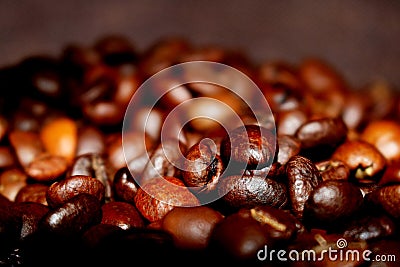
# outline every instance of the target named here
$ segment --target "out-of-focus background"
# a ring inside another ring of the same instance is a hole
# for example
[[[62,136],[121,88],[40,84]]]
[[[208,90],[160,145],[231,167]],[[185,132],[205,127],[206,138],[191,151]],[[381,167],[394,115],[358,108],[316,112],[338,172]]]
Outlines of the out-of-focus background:
[[[357,87],[373,79],[383,78],[400,88],[400,1],[393,0],[335,1],[289,0],[285,1],[253,0],[249,1],[239,0],[191,1],[173,0],[165,1],[159,0],[141,1],[137,0],[91,1],[68,0],[56,1],[45,0],[39,1],[30,1],[0,0],[0,65],[12,64],[31,54],[47,54],[58,55],[66,44],[73,43],[87,45],[107,34],[122,34],[127,36],[140,52],[164,36],[184,36],[196,44],[219,44],[227,47],[244,49],[253,60],[260,62],[267,60],[280,59],[295,63],[308,56],[316,56],[324,58],[338,68],[352,86]]]

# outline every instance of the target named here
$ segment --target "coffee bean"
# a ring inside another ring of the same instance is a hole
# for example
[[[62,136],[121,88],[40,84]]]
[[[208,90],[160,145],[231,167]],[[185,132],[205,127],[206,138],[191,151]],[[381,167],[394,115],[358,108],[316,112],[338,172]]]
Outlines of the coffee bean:
[[[290,158],[286,165],[286,173],[288,181],[288,188],[291,206],[292,210],[297,218],[302,218],[305,204],[314,190],[322,180],[322,177],[314,163],[309,159],[299,155],[297,155]]]
[[[68,164],[67,160],[63,157],[46,153],[38,155],[26,168],[26,172],[29,176],[31,178],[39,182],[50,182],[54,181],[62,176],[67,170]]]
[[[220,222],[225,217],[219,212],[206,206],[200,206],[196,207],[176,207],[165,215],[162,220],[162,228],[173,236],[175,246],[185,249],[198,250],[207,248],[211,234],[216,224]]]
[[[395,218],[400,218],[400,207],[399,203],[400,199],[400,185],[396,184],[394,185],[387,185],[375,190],[369,194],[367,196],[367,200],[381,208],[391,216]]]
[[[61,205],[73,197],[80,194],[84,193],[89,194],[93,196],[100,202],[104,201],[105,192],[105,188],[103,184],[98,180],[89,176],[81,175],[75,175],[59,181],[57,181],[50,185],[47,191],[46,198],[49,206],[53,208]]]
[[[101,223],[115,225],[125,230],[134,227],[144,227],[144,221],[141,215],[134,205],[125,202],[117,201],[112,201],[102,205],[102,219]]]
[[[345,220],[359,211],[363,202],[363,197],[361,191],[353,184],[347,181],[331,180],[320,182],[311,193],[304,206],[304,219],[310,223],[308,224],[317,225],[323,228],[334,226],[340,222],[343,223]]]
[[[350,170],[348,166],[343,162],[338,160],[325,160],[318,162],[315,164],[322,177],[322,180],[348,180],[350,175]]]
[[[0,194],[1,194],[6,197],[11,201],[15,200],[18,193],[27,183],[27,175],[21,169],[17,168],[11,168],[3,171],[0,175]]]
[[[32,184],[27,184],[19,190],[15,198],[15,202],[32,202],[39,203],[43,205],[48,205],[46,196],[49,186],[44,184],[38,183],[30,183]]]
[[[16,165],[17,164],[17,160],[11,148],[6,146],[1,147],[0,145],[0,169],[3,169],[11,167]]]
[[[358,140],[348,141],[342,144],[336,149],[331,158],[333,160],[338,160],[343,162],[349,167],[351,174],[351,178],[359,182],[374,182],[378,181],[381,177],[386,167],[386,160],[384,156],[380,153],[378,149],[371,144],[364,141]]]
[[[293,136],[289,135],[279,135],[277,140],[278,140],[278,148],[277,162],[278,162],[283,165],[286,164],[291,157],[299,154],[301,150],[301,144],[297,138]]]
[[[395,160],[397,161],[390,162],[387,167],[382,177],[379,181],[379,184],[382,185],[397,183],[400,183],[400,160]]]
[[[131,174],[129,169],[127,168],[129,167],[122,167],[116,172],[114,177],[113,180],[113,187],[115,194],[115,198],[118,200],[127,202],[132,203],[134,203],[134,199],[137,192],[139,188],[138,184]]]
[[[16,130],[9,133],[9,140],[13,148],[13,150],[16,154],[19,162],[23,167],[27,167],[36,157],[44,151],[44,147],[38,134],[34,132]]]
[[[276,155],[278,149],[276,149],[277,143],[274,133],[266,129],[266,128],[255,125],[245,125],[245,126],[236,128],[227,135],[225,137],[221,142],[221,149],[220,154],[227,167],[232,159],[233,164],[237,163],[245,168],[252,169],[262,168],[272,163]]]
[[[77,145],[76,152],[76,156],[80,156],[80,155],[92,153],[97,154],[101,154],[105,153],[105,138],[102,132],[97,127],[89,125],[90,126],[83,127],[78,129]]]
[[[30,236],[35,234],[39,229],[39,225],[40,221],[49,211],[49,207],[43,204],[35,202],[18,202],[14,207],[16,216],[18,217],[21,222],[21,230],[19,240],[26,240]]]

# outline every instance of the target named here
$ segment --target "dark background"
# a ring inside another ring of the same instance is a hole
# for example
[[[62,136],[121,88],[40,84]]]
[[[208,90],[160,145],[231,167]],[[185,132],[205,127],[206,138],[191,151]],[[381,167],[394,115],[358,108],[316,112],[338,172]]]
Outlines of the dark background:
[[[162,37],[172,35],[184,36],[196,44],[219,44],[227,47],[244,49],[257,62],[275,59],[282,59],[295,63],[308,56],[318,56],[327,60],[339,69],[353,87],[359,87],[376,78],[383,78],[400,88],[400,1],[393,0],[337,1],[255,1],[222,0],[212,1],[182,1],[178,0],[162,1],[126,1],[120,0],[108,1],[104,0],[94,1],[30,1],[0,0],[0,65],[12,64],[33,53],[44,53],[58,55],[66,43],[74,43],[88,45],[105,34],[125,34],[140,51]]]

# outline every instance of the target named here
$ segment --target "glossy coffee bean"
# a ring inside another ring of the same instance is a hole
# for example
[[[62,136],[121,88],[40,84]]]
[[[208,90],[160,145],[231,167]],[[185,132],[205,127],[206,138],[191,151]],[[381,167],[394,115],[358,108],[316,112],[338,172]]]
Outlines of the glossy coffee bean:
[[[350,175],[350,170],[348,166],[343,162],[338,160],[326,160],[318,162],[315,164],[322,177],[322,180],[348,180]]]
[[[169,177],[167,176],[162,178],[158,177],[154,178],[142,185],[138,190],[134,198],[135,205],[145,219],[152,222],[162,219],[167,213],[177,206],[196,206],[201,205],[199,201],[189,190],[182,181],[175,177]]]
[[[36,181],[41,182],[51,182],[56,180],[62,176],[67,170],[68,164],[67,160],[63,157],[46,153],[38,155],[26,168],[25,170],[29,177]]]
[[[47,191],[46,198],[49,206],[53,208],[61,205],[73,197],[80,194],[85,193],[93,196],[100,202],[104,201],[105,188],[103,184],[98,180],[89,176],[79,175],[75,175],[59,181],[55,182],[51,184]]]
[[[310,224],[325,227],[333,226],[339,222],[342,222],[359,211],[363,202],[363,196],[359,188],[347,181],[329,180],[320,183],[311,193],[304,207],[304,217]]]
[[[276,147],[277,143],[274,133],[266,129],[266,128],[255,125],[244,125],[246,126],[239,127],[227,134],[221,142],[221,149],[220,153],[222,158],[226,165],[231,161],[235,164],[235,162],[248,169],[255,169],[264,167],[272,163],[276,155],[277,151]]]
[[[104,187],[104,198],[106,202],[113,200],[112,179],[112,174],[114,170],[112,168],[106,159],[106,156],[100,154],[92,153],[76,156],[73,161],[72,165],[69,170],[67,177],[76,176],[88,176],[92,177],[96,179],[102,183]]]
[[[185,155],[186,160],[185,161],[184,168],[182,172],[182,176],[183,180],[188,187],[195,192],[199,192],[206,193],[215,189],[219,180],[219,179],[223,172],[223,164],[222,160],[218,154],[217,148],[214,143],[210,144],[204,141],[196,144],[189,148]]]
[[[346,139],[348,128],[340,117],[338,118],[323,118],[310,120],[301,125],[296,131],[295,135],[299,140],[303,149],[317,148],[326,147],[332,147],[334,148],[343,142]]]
[[[135,206],[131,204],[125,202],[117,201],[112,201],[102,205],[102,219],[101,223],[115,225],[119,227],[124,230],[134,227],[144,227],[144,220],[139,212]]]
[[[213,230],[216,224],[220,222],[224,217],[221,213],[207,206],[199,206],[197,207],[176,207],[164,216],[162,220],[162,229],[170,233],[173,237],[175,246],[184,249],[196,250],[207,248]]]
[[[116,200],[124,201],[130,203],[134,203],[134,199],[137,192],[139,188],[139,186],[137,182],[131,174],[129,169],[127,168],[129,167],[122,167],[115,173],[112,184],[114,191]]]
[[[400,198],[400,185],[396,184],[392,185],[387,185],[375,190],[369,194],[367,196],[367,200],[381,208],[391,216],[395,218],[400,218],[400,204],[399,206]]]
[[[336,149],[332,155],[332,160],[338,160],[343,162],[349,167],[351,174],[351,178],[356,180],[360,182],[365,182],[378,181],[381,177],[386,167],[386,159],[378,149],[371,144],[364,141],[358,140],[348,141],[342,144]]]
[[[19,190],[15,198],[15,202],[32,202],[39,203],[43,205],[48,205],[46,196],[49,186],[45,184],[37,183],[29,183],[31,184],[27,184]]]
[[[389,120],[377,120],[367,124],[365,128],[362,132],[360,138],[365,141],[372,144],[380,151],[387,161],[394,161],[400,159],[400,125],[397,121]]]
[[[91,226],[100,223],[102,217],[101,202],[94,196],[86,193],[82,193],[72,197],[56,208],[49,211],[42,219],[40,223],[40,226],[43,231],[56,235],[67,237],[81,234]]]
[[[288,181],[288,188],[291,206],[293,212],[297,218],[302,218],[305,204],[314,190],[322,180],[322,177],[314,163],[309,159],[299,155],[297,155],[290,158],[286,165],[286,173]]]
[[[222,178],[218,186],[218,192],[224,202],[235,209],[242,208],[250,208],[257,206],[267,205],[280,208],[285,207],[288,202],[289,194],[285,184],[263,176],[229,176]]]

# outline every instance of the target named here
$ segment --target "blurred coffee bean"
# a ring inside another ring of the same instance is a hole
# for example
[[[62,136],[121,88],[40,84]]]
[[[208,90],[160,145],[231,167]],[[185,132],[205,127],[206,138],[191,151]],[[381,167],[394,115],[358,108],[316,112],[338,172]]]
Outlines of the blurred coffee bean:
[[[220,155],[227,167],[231,160],[234,164],[243,166],[242,169],[246,168],[249,169],[256,169],[264,167],[272,163],[278,151],[276,138],[273,132],[257,125],[244,125],[246,126],[239,127],[227,134],[221,142],[221,148]]]
[[[374,145],[382,154],[388,162],[398,160],[400,159],[400,125],[397,121],[385,120],[377,120],[368,123],[362,132],[360,138],[365,141]]]
[[[100,56],[105,63],[111,66],[116,66],[121,65],[127,63],[132,63],[136,61],[138,56],[133,45],[132,41],[128,40],[125,36],[119,35],[108,35],[98,39],[93,46],[94,49]]]
[[[91,195],[97,199],[100,203],[104,200],[105,192],[105,187],[100,180],[90,177],[92,176],[78,175],[74,175],[59,181],[57,181],[51,184],[47,191],[46,197],[48,204],[52,209],[59,206],[66,202],[73,197],[85,193]]]
[[[361,140],[355,140],[351,141],[349,140],[340,145],[333,153],[331,159],[334,160],[338,160],[343,162],[349,167],[351,174],[351,178],[357,181],[362,183],[377,182],[381,177],[386,167],[386,160],[384,156],[379,151],[376,147],[371,144]]]
[[[26,167],[40,154],[44,151],[44,147],[38,133],[33,132],[16,130],[9,133],[9,140],[14,151],[18,159],[18,160],[22,167]]]
[[[400,160],[396,160],[389,163],[382,177],[379,182],[379,185],[383,185],[400,183]]]
[[[18,193],[27,183],[27,176],[24,172],[24,171],[18,168],[11,168],[3,171],[0,175],[0,193],[11,201],[15,201],[15,199]]]
[[[397,219],[400,218],[400,187],[399,183],[394,185],[390,185],[384,186],[375,190],[367,195],[367,200],[372,203],[376,204],[380,208],[381,208],[391,216]]]
[[[77,138],[77,131],[78,133],[76,122],[70,118],[66,117],[61,117],[50,121],[44,125],[41,129],[40,133],[40,137],[47,152],[53,155],[60,156],[65,158],[69,164],[71,163],[76,154]]]
[[[277,126],[276,124],[278,136],[279,135],[288,135],[293,136],[297,133],[296,132],[303,124],[307,122],[308,118],[308,117],[305,111],[301,109],[291,109],[286,111],[282,111],[277,114]]]
[[[314,163],[309,159],[299,155],[297,155],[290,158],[286,165],[286,173],[288,181],[288,188],[291,206],[293,212],[297,218],[302,218],[305,204],[314,190],[322,180],[322,177]]]
[[[90,153],[103,154],[105,151],[105,138],[102,133],[97,127],[88,125],[90,126],[85,126],[78,129],[78,135],[76,152],[76,156],[80,156],[81,155]]]
[[[283,165],[285,165],[289,160],[292,157],[299,154],[301,150],[301,144],[297,138],[293,136],[289,135],[278,135],[277,139],[278,141],[278,149],[277,162]]]
[[[207,248],[213,229],[224,217],[220,212],[206,206],[200,206],[196,207],[176,207],[165,215],[162,220],[162,228],[173,236],[175,246],[179,248],[193,250],[191,249],[198,250]]]
[[[15,155],[13,152],[11,147],[7,146],[0,146],[0,169],[10,168],[11,167],[16,165],[17,164],[17,160]]]
[[[9,128],[9,124],[6,118],[2,115],[0,115],[0,141],[5,137]]]
[[[350,170],[348,166],[343,162],[339,160],[325,160],[318,162],[315,164],[317,168],[321,175],[323,181],[328,180],[348,180],[350,175]]]
[[[102,219],[101,224],[108,224],[115,225],[119,227],[124,230],[134,227],[144,227],[145,225],[144,220],[140,213],[134,205],[125,202],[119,201],[112,201],[102,205]]]
[[[20,189],[17,194],[15,198],[15,202],[32,202],[39,203],[43,205],[48,205],[46,197],[47,191],[49,187],[48,185],[39,183],[29,183],[31,184],[27,184]]]
[[[26,173],[34,180],[40,182],[51,182],[56,180],[62,176],[66,172],[68,167],[68,163],[65,157],[50,154],[46,153],[42,153],[37,156],[25,169]]]
[[[360,209],[363,202],[363,196],[359,188],[347,181],[333,180],[328,180],[320,183],[311,193],[304,206],[304,213],[303,217],[309,224],[320,227],[324,229],[334,227],[339,223],[345,223],[348,218],[355,215]]]

